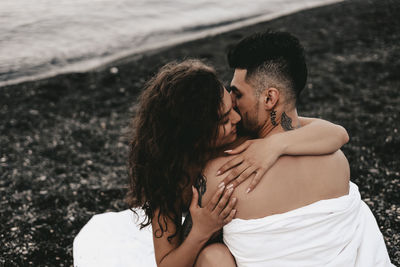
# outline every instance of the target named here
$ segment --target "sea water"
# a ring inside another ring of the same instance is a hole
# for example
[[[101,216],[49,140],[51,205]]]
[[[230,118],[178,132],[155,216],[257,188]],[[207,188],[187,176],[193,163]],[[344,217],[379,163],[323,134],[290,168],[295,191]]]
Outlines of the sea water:
[[[0,0],[0,86],[51,76],[61,73],[86,71],[132,54],[214,34],[294,12],[298,10],[331,3],[338,0],[213,0],[97,0]]]

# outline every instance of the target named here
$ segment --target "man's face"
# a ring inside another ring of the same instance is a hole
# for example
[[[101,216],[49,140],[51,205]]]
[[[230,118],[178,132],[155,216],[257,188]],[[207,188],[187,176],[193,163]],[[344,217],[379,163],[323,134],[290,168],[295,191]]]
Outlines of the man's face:
[[[259,118],[259,99],[256,95],[253,86],[246,82],[245,77],[246,79],[247,70],[243,69],[235,69],[234,75],[231,84],[231,95],[233,103],[238,110],[241,116],[244,129],[252,133],[257,133],[260,127]]]

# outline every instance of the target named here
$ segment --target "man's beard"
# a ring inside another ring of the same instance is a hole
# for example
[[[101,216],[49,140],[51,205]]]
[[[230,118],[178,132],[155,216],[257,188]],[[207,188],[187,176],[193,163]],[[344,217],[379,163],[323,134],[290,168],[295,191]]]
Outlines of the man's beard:
[[[239,109],[235,106],[235,111],[241,116],[241,120],[237,125],[237,130],[240,136],[248,136],[253,138],[257,138],[259,129],[256,119],[252,119],[249,117],[249,113],[247,111],[245,114],[241,114]],[[257,107],[252,111],[254,114],[256,118],[258,114],[258,109]]]
[[[258,132],[259,132],[259,128],[257,120],[253,117],[253,118],[250,117],[248,111],[246,114],[245,112],[243,119],[242,118],[243,124],[244,129],[248,132],[253,136],[257,136]],[[258,114],[253,114],[256,115],[255,117],[257,117]]]

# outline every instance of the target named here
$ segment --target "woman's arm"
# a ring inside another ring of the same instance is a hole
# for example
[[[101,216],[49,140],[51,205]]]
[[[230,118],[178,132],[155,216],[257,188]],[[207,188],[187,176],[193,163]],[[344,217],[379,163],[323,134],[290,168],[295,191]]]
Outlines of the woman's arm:
[[[168,236],[175,232],[176,228],[173,222],[168,218],[162,217],[159,219],[163,222],[164,218],[166,224],[163,225],[163,228],[167,227],[168,230],[164,232],[162,237],[156,237],[157,232],[155,231],[160,231],[160,229],[156,219],[158,215],[158,211],[157,211],[154,218],[152,223],[153,231],[153,240],[157,265],[158,266],[193,266],[194,263],[198,254],[207,241],[207,236],[201,236],[195,231],[191,231],[187,237],[181,245],[179,235],[178,235],[171,239],[171,242],[168,241]]]
[[[198,204],[198,193],[196,189],[193,189],[193,195],[190,207],[190,212],[192,217],[193,223],[192,229],[187,237],[181,244],[178,235],[171,239],[171,242],[168,241],[168,236],[175,232],[176,228],[173,222],[167,217],[161,217],[160,221],[163,225],[163,229],[167,229],[161,237],[156,236],[160,229],[158,222],[158,210],[154,215],[152,223],[153,231],[153,238],[157,265],[162,267],[171,266],[177,267],[182,266],[193,266],[199,253],[211,236],[217,231],[232,220],[236,212],[234,209],[235,204],[235,200],[229,200],[234,189],[225,190],[225,187],[221,187],[214,195],[211,201],[202,209]]]
[[[344,127],[332,123],[325,120],[313,118],[299,117],[300,123],[303,127],[299,128],[294,131],[287,131],[275,136],[275,142],[282,145],[282,155],[319,155],[332,153],[336,151],[349,141],[349,137],[347,132]]]
[[[285,155],[321,155],[335,152],[349,140],[347,132],[343,127],[324,120],[300,117],[300,123],[303,127],[294,130],[272,135],[266,138],[247,141],[233,150],[226,152],[229,154],[238,154],[236,157],[229,161],[220,168],[217,174],[218,175],[230,170],[230,174],[224,179],[223,184],[231,183],[235,187],[254,173],[256,173],[247,192],[253,190],[267,170],[273,165],[280,156]]]

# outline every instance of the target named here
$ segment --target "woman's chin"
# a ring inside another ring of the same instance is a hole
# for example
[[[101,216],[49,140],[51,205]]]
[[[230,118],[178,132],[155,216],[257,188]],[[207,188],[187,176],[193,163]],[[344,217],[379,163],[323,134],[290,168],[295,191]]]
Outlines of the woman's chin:
[[[235,132],[236,133],[232,133],[232,136],[227,143],[227,145],[231,144],[235,142],[237,138],[237,133]]]

